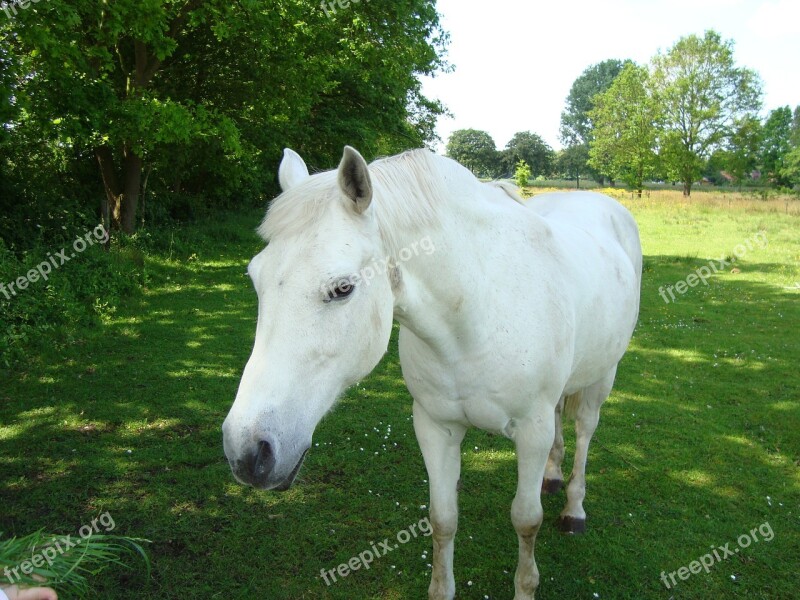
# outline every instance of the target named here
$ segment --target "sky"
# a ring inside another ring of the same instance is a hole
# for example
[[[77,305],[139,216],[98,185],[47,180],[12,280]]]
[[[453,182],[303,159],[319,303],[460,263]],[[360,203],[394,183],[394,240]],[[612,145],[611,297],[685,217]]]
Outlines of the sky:
[[[422,79],[424,95],[441,100],[454,116],[439,118],[437,132],[443,141],[437,150],[442,151],[452,130],[471,128],[489,131],[499,149],[504,147],[516,131],[531,131],[538,134],[554,148],[559,149],[558,131],[561,113],[572,83],[586,67],[610,58],[631,59],[644,65],[659,51],[666,52],[680,37],[713,29],[734,42],[736,64],[756,70],[763,80],[764,113],[779,107],[800,105],[800,23],[797,0],[489,0],[438,0],[437,5],[443,25],[451,37],[446,60],[455,67],[455,72]]]

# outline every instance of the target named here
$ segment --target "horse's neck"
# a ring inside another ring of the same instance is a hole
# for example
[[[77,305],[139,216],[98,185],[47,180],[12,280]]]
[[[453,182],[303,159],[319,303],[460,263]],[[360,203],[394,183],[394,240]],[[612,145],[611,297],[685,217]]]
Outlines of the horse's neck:
[[[445,348],[453,342],[462,321],[469,316],[464,312],[480,286],[488,283],[492,276],[483,255],[497,233],[496,227],[487,226],[491,206],[475,198],[465,202],[463,197],[455,196],[463,202],[451,201],[453,206],[443,207],[441,221],[434,227],[415,232],[404,240],[405,247],[412,247],[424,239],[430,240],[431,254],[419,253],[407,261],[398,260],[401,278],[395,303],[395,318],[418,337],[427,341],[432,346]],[[483,190],[478,188],[469,192],[479,195]]]

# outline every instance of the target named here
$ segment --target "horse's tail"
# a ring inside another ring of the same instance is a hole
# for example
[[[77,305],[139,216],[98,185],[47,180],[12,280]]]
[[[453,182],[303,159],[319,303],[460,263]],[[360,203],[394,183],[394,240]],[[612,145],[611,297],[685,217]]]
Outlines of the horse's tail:
[[[583,390],[579,390],[579,391],[565,397],[563,414],[566,418],[575,419],[582,400]]]

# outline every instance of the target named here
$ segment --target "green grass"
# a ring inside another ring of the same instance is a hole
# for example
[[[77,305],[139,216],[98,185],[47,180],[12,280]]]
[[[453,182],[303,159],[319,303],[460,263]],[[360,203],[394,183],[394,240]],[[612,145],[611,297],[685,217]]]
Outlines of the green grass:
[[[4,537],[42,530],[71,534],[104,510],[116,521],[115,534],[147,539],[153,572],[148,580],[143,565],[131,562],[132,569],[107,570],[92,580],[91,598],[405,599],[427,597],[431,538],[418,537],[327,588],[319,575],[424,518],[428,501],[427,478],[410,420],[411,400],[401,378],[395,339],[376,372],[346,394],[337,409],[321,423],[296,486],[284,494],[258,492],[235,484],[223,456],[220,427],[234,397],[239,376],[250,351],[255,325],[255,296],[245,272],[247,261],[262,245],[252,232],[261,215],[252,212],[196,226],[176,235],[175,245],[147,257],[149,284],[141,298],[131,298],[98,329],[85,330],[59,351],[45,352],[21,370],[0,373],[0,529]],[[603,414],[589,457],[587,501],[589,533],[578,537],[560,535],[553,526],[565,496],[545,497],[546,520],[535,547],[542,580],[537,598],[676,599],[797,597],[796,566],[800,562],[799,493],[800,290],[785,289],[800,281],[797,216],[651,202],[629,202],[640,225],[646,257],[640,323]],[[464,442],[459,532],[456,542],[457,597],[511,599],[517,546],[509,514],[516,483],[514,454],[510,441],[473,430]],[[665,305],[657,288],[683,279],[700,266],[726,255],[761,229],[770,243],[737,262],[738,273],[725,272]],[[772,542],[759,542],[667,591],[660,581],[661,571],[676,571],[715,547],[730,543],[766,521],[775,533]]]

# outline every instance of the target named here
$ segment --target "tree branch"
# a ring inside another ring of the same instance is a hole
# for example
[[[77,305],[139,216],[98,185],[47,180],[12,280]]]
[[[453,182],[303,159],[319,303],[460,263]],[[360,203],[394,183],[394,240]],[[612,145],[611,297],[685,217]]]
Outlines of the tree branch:
[[[149,57],[145,43],[139,40],[135,40],[136,66],[136,86],[140,88],[146,88],[152,79],[161,67],[163,62],[155,56]],[[167,34],[169,38],[176,39],[182,28],[185,24],[191,12],[202,6],[203,0],[189,0],[180,11],[178,15],[174,18]]]

